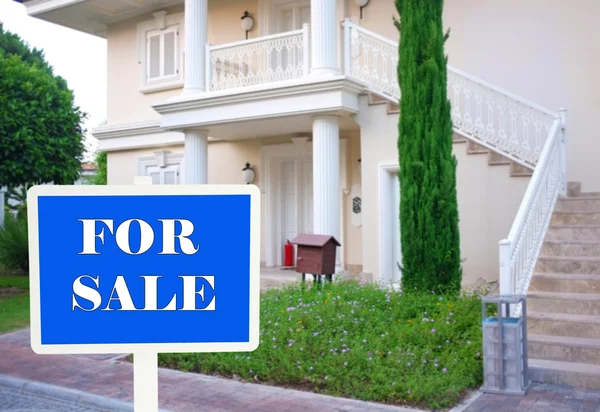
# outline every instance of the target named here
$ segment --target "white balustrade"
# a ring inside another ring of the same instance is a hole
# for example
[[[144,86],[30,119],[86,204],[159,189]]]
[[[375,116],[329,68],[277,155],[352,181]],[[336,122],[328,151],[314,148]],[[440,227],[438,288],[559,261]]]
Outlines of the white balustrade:
[[[385,96],[397,102],[400,96],[400,91],[397,78],[398,48],[397,44],[375,33],[366,30],[345,20],[345,75],[361,82],[372,91]]]
[[[260,84],[302,77],[308,75],[309,67],[309,34],[308,25],[304,25],[303,29],[232,43],[215,46],[207,45],[207,84],[212,91]]]
[[[500,259],[500,293],[506,295],[511,294],[526,295],[558,196],[563,195],[566,187],[566,177],[564,159],[566,140],[565,117],[563,112],[554,120],[551,130],[512,226],[508,237],[499,243]],[[513,315],[517,315],[520,308],[515,308]]]

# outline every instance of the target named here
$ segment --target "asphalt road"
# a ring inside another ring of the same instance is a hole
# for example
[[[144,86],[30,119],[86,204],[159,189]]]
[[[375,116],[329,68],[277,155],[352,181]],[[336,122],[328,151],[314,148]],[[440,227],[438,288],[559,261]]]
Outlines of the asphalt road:
[[[9,390],[0,388],[0,411],[5,412],[105,412],[98,409],[94,409],[80,406],[67,402],[60,401],[35,395],[18,393],[13,390]]]

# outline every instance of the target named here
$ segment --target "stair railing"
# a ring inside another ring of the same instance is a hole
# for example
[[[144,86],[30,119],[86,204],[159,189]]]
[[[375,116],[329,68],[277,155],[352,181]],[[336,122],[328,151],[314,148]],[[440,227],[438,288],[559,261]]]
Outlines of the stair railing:
[[[530,283],[558,196],[566,196],[566,109],[561,109],[555,119],[538,162],[507,238],[499,242],[499,267],[500,293],[504,295],[514,294],[523,295],[527,294]],[[518,307],[514,315],[518,314]]]
[[[451,114],[455,133],[459,134],[526,167],[533,169],[538,161],[557,114],[530,101],[448,65],[447,70],[448,97],[452,105]],[[344,23],[344,67],[345,75],[362,84],[371,92],[398,104],[401,93],[397,78],[398,52],[398,43],[392,41],[354,24],[348,18]]]
[[[526,294],[558,195],[566,195],[566,110],[562,109],[556,113],[448,65],[448,97],[451,102],[453,127],[455,132],[534,171],[508,237],[499,243],[500,294]],[[397,79],[398,44],[379,35],[358,26],[346,19],[344,23],[344,72],[346,76],[361,84],[370,91],[395,103],[399,103],[401,93]]]

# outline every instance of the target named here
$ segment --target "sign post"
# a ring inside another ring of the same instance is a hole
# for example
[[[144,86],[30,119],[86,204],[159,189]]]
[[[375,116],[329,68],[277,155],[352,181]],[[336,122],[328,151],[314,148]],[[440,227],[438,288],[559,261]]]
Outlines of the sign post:
[[[260,263],[260,193],[255,185],[153,185],[147,177],[135,179],[135,185],[109,186],[35,186],[28,191],[31,316],[31,347],[39,354],[134,353],[134,403],[136,411],[158,412],[158,353],[254,351],[259,341]]]

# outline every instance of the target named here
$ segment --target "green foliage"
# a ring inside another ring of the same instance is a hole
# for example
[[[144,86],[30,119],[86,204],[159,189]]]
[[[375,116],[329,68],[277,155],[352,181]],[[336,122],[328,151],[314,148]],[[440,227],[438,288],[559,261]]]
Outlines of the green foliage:
[[[97,152],[95,158],[95,162],[97,169],[97,173],[90,181],[91,184],[98,185],[107,185],[107,152]]]
[[[398,77],[401,92],[398,148],[400,169],[399,178],[401,183],[400,218],[403,267],[402,284],[405,291],[459,293],[462,279],[456,186],[456,160],[452,152],[452,127],[450,103],[447,97],[447,59],[444,53],[444,44],[449,34],[444,35],[442,22],[443,0],[395,0],[400,19],[395,23],[400,33]]]
[[[455,405],[467,389],[477,387],[482,381],[482,368],[481,349],[482,345],[480,300],[473,296],[454,297],[450,299],[429,293],[404,295],[380,289],[374,286],[342,282],[324,285],[322,290],[313,287],[304,291],[298,286],[268,292],[262,295],[260,306],[260,346],[252,353],[215,353],[159,354],[159,362],[162,366],[229,377],[238,376],[245,380],[299,388],[339,396],[389,403],[441,408]]]
[[[0,186],[17,187],[23,185],[53,182],[57,184],[72,184],[79,176],[84,151],[82,122],[86,116],[74,103],[74,94],[68,88],[65,80],[53,74],[53,70],[44,59],[43,53],[36,49],[31,50],[18,36],[5,31],[0,22],[0,108]]]
[[[5,213],[5,219],[4,224],[0,229],[0,264],[3,268],[19,270],[28,274],[29,265],[28,244],[27,219],[23,218],[15,218],[11,213]]]
[[[31,185],[27,185],[19,187],[9,187],[5,195],[5,210],[15,213],[19,218],[26,218],[27,212],[27,191]],[[12,200],[14,202],[9,202]]]

